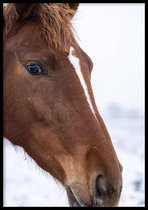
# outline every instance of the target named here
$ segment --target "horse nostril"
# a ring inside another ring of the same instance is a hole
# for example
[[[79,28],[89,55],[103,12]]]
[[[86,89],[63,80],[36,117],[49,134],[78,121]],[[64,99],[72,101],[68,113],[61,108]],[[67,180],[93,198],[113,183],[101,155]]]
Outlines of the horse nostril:
[[[96,183],[96,196],[100,198],[104,199],[106,190],[104,179],[102,175],[98,175],[100,176],[97,176]]]

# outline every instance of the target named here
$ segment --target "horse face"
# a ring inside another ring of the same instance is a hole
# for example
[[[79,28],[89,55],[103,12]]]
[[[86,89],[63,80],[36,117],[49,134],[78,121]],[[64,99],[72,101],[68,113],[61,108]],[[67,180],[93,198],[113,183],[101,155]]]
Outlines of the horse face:
[[[42,168],[48,172],[65,186],[69,201],[70,206],[116,206],[120,197],[122,182],[121,169],[122,167],[119,162],[114,149],[109,135],[96,106],[90,81],[90,76],[92,68],[92,64],[91,60],[85,52],[79,47],[75,47],[69,44],[68,52],[60,52],[56,49],[49,49],[46,42],[40,37],[40,29],[37,21],[30,21],[20,27],[14,35],[6,39],[4,47],[4,135],[15,144],[22,146],[25,150],[37,163]]]

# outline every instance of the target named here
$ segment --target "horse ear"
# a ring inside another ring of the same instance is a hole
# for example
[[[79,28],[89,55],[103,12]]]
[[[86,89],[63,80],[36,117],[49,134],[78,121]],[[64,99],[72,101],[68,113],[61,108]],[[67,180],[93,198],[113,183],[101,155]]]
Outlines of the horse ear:
[[[76,11],[78,9],[79,3],[69,3],[70,10],[71,9]]]
[[[73,15],[71,15],[71,18],[74,16],[78,8],[79,4],[80,3],[68,3],[70,9],[74,11]]]
[[[35,8],[37,4],[38,3],[14,3],[16,10],[19,16],[19,19],[22,20],[26,19],[27,18],[32,15],[32,13]]]

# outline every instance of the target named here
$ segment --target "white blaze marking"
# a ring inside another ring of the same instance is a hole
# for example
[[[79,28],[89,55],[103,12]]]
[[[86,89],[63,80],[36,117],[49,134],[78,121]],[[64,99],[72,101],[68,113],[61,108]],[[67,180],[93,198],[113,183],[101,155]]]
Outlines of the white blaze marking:
[[[85,81],[81,70],[80,63],[79,59],[72,54],[72,53],[74,50],[73,46],[72,48],[71,46],[69,55],[68,57],[74,68],[79,79],[84,91],[86,98],[91,109],[95,117],[96,117],[95,113],[90,97],[88,90],[88,88]]]

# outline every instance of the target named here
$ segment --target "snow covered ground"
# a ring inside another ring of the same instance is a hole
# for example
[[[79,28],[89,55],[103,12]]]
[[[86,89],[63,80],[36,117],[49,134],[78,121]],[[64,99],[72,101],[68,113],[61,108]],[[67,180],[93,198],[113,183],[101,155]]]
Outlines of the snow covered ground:
[[[16,149],[6,140],[4,144],[4,206],[68,206],[66,194],[63,188],[59,184],[55,182],[53,178],[46,173],[39,169],[34,162],[24,154],[23,150],[17,147]],[[145,162],[144,155],[144,120],[142,117],[134,118],[116,118],[104,116],[105,121],[108,129],[112,138],[113,143],[116,150],[119,158],[124,168],[123,171],[123,189],[119,206],[145,206],[145,199],[144,194],[145,190],[144,186],[145,184],[144,169],[145,171],[144,162]]]

